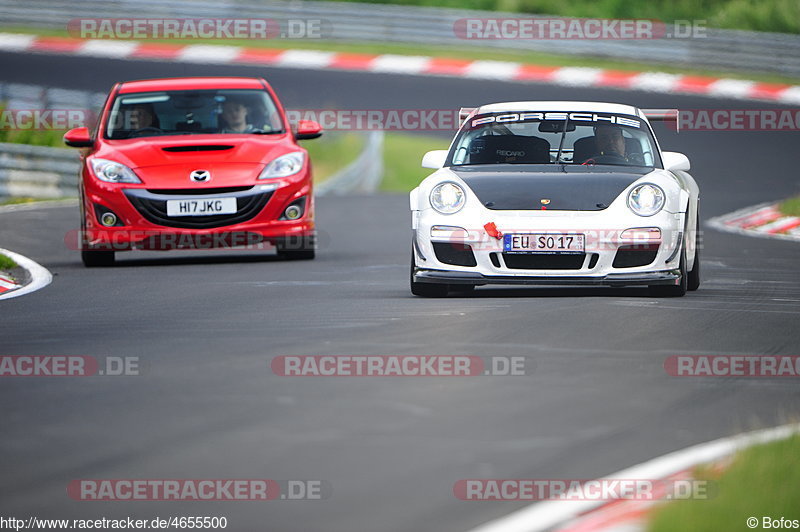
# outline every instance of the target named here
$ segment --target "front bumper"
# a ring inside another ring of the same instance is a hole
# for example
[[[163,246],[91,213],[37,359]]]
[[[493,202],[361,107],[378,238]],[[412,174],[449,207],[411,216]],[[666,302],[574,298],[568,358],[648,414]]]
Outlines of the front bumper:
[[[466,212],[462,215],[442,216],[428,210],[416,212],[413,220],[414,282],[471,285],[499,284],[518,285],[575,285],[598,286],[675,285],[680,283],[680,252],[683,240],[684,214],[663,211],[654,216],[645,218],[623,211],[492,211]],[[502,234],[584,234],[585,248],[582,253],[510,253],[504,248]],[[625,234],[642,228],[658,228],[657,239],[632,240]],[[464,229],[450,233],[441,231],[444,226]],[[495,236],[487,224],[495,226],[499,234]]]
[[[572,285],[595,286],[674,285],[680,281],[680,272],[675,270],[634,274],[614,273],[601,277],[549,276],[488,276],[475,272],[464,272],[425,270],[416,268],[414,275],[415,282],[426,283],[438,283],[472,285],[501,284],[510,285]]]
[[[294,181],[287,181],[278,188],[258,184],[222,189],[164,189],[154,190],[139,186],[113,185],[99,182],[87,175],[84,179],[83,202],[82,207],[84,218],[78,246],[82,249],[108,249],[118,251],[134,249],[198,249],[250,247],[261,250],[261,243],[312,246],[315,237],[314,204],[310,176],[301,176]],[[195,216],[174,217],[167,214],[166,201],[177,199],[216,199],[225,197],[236,199],[237,212],[227,215]],[[298,201],[303,202],[303,215],[295,220],[282,219],[285,208]],[[118,225],[108,227],[101,224],[98,215],[100,211],[111,211],[119,220]]]

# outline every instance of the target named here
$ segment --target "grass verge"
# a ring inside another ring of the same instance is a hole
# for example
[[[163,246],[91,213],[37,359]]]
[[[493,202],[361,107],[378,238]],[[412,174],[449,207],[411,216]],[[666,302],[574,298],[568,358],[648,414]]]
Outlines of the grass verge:
[[[66,130],[23,130],[19,129],[13,130],[0,128],[0,143],[8,143],[25,144],[41,146],[66,148],[63,142],[62,138]],[[0,114],[4,110],[0,107]]]
[[[360,153],[364,146],[365,140],[364,136],[349,132],[326,132],[320,138],[302,142],[303,147],[308,150],[310,159],[313,165],[315,182],[322,182],[355,160]]]
[[[440,137],[403,134],[404,133],[386,133],[384,140],[384,175],[380,190],[388,192],[408,192],[418,185],[420,181],[433,172],[433,170],[421,167],[421,161],[425,152],[437,149],[447,149],[448,141]]]
[[[0,206],[7,205],[11,205],[31,203],[37,201],[41,201],[41,199],[34,198],[30,197],[9,197],[7,198],[0,198]]]
[[[7,271],[17,267],[18,266],[15,261],[6,255],[0,254],[0,271]]]
[[[800,217],[800,196],[788,199],[780,203],[778,207],[780,212],[785,215],[790,216],[795,216]]]
[[[418,45],[377,42],[348,42],[317,40],[276,39],[272,40],[245,40],[227,39],[223,40],[203,39],[192,39],[191,42],[171,40],[148,40],[149,43],[186,44],[210,44],[259,48],[284,49],[307,49],[338,52],[372,54],[422,55],[455,59],[508,61],[547,66],[573,66],[599,68],[626,71],[656,71],[668,73],[750,80],[771,83],[781,83],[796,84],[800,82],[800,78],[768,73],[746,72],[705,68],[693,68],[686,66],[648,62],[633,62],[604,58],[553,54],[531,51],[433,45]],[[0,32],[34,34],[43,36],[68,37],[67,31],[63,30],[17,27],[0,27]]]
[[[766,515],[774,519],[800,519],[800,481],[800,436],[796,435],[788,439],[748,448],[737,454],[729,467],[720,473],[710,467],[700,468],[694,473],[698,480],[707,480],[714,488],[710,497],[705,500],[696,499],[673,501],[655,510],[648,527],[648,532],[661,532],[713,530],[748,530],[747,519],[753,517],[758,519],[758,529],[764,529],[762,519]]]

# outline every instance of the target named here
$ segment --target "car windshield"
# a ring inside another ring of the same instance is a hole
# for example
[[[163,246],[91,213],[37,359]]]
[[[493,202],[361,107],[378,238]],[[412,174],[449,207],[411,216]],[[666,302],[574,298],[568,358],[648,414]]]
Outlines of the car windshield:
[[[266,91],[230,89],[226,90],[190,90],[119,94],[115,99],[106,125],[105,138],[110,139],[124,139],[151,136],[197,134],[275,134],[284,132],[283,122],[274,102]]]
[[[524,164],[576,165],[606,165],[660,167],[661,163],[650,129],[646,123],[636,116],[588,112],[540,112],[532,111],[483,114],[471,117],[461,130],[448,155],[447,165]]]

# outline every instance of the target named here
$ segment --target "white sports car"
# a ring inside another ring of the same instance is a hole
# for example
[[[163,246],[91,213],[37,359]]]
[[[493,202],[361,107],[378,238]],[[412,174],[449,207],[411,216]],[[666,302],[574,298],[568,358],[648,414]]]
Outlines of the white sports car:
[[[679,296],[698,288],[700,264],[697,241],[699,187],[688,173],[690,162],[684,154],[661,151],[648,120],[677,120],[676,110],[642,110],[628,105],[591,102],[530,101],[492,104],[473,109],[462,109],[463,122],[449,149],[427,152],[422,167],[437,169],[410,193],[413,239],[410,281],[412,294],[439,298],[451,291],[467,291],[484,284],[546,285],[646,285],[655,296]]]

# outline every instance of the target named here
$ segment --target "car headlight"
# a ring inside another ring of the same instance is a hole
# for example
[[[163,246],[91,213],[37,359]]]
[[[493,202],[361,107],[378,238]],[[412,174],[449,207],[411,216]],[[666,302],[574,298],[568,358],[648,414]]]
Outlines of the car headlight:
[[[124,165],[114,161],[97,158],[90,159],[92,169],[95,176],[102,181],[114,183],[141,183],[140,179],[131,169]]]
[[[634,213],[640,216],[652,216],[659,212],[665,205],[665,194],[662,188],[656,185],[647,183],[636,186],[629,192],[628,199],[628,206]]]
[[[266,166],[259,176],[259,179],[265,179],[287,177],[298,173],[303,167],[305,156],[304,152],[298,151],[283,155],[275,159],[268,164]]]
[[[445,182],[437,185],[432,189],[429,198],[430,204],[434,209],[443,214],[452,214],[457,212],[464,206],[466,199],[466,195],[463,188],[457,184],[452,182]]]

